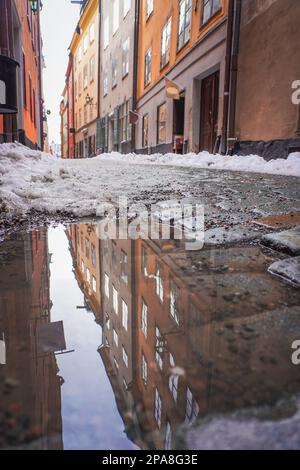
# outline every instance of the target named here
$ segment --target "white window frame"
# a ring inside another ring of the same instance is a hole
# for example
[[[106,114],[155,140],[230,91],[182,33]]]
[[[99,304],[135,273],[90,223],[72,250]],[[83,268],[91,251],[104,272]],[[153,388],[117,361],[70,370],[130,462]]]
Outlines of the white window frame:
[[[119,0],[113,0],[113,34],[114,36],[117,32],[119,28],[119,24],[120,20],[119,16],[120,12],[120,5]]]
[[[117,290],[116,289],[114,285],[113,287],[113,306],[114,312],[115,312],[117,316],[119,312],[118,297],[119,295]]]
[[[128,368],[128,355],[123,345],[122,347],[122,355],[123,361],[126,367]]]
[[[142,331],[145,337],[146,338],[147,338],[148,330],[148,307],[147,305],[143,300],[142,305],[142,310],[141,321],[141,325]]]
[[[126,302],[122,299],[122,325],[125,330],[128,331],[128,306]]]
[[[155,392],[154,409],[154,415],[158,428],[161,429],[162,419],[162,402],[161,397],[157,388],[155,388]]]
[[[118,347],[119,343],[119,339],[118,334],[114,328],[113,330],[113,340],[114,344]]]

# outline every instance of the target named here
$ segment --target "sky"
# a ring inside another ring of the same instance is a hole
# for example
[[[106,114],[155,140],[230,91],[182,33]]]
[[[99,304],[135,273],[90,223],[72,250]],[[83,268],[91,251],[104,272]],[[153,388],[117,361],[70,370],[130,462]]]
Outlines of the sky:
[[[60,126],[59,107],[65,82],[65,77],[68,61],[68,49],[79,18],[79,6],[75,4],[71,4],[71,0],[43,0],[43,8],[41,14],[41,24],[43,40],[43,53],[45,57],[46,68],[44,71],[44,84],[43,82],[46,109],[51,111],[51,115],[48,116],[49,136],[49,142],[55,141],[55,143],[60,143]]]

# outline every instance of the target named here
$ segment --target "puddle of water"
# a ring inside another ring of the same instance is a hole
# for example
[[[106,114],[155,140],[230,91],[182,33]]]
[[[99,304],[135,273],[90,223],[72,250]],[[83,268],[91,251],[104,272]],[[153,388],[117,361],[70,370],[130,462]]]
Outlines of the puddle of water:
[[[16,234],[0,245],[0,447],[51,449],[173,449],[182,444],[182,431],[202,419],[261,406],[273,407],[279,400],[293,396],[300,391],[300,369],[291,364],[291,343],[300,337],[300,291],[270,275],[266,270],[277,256],[257,246],[212,248],[192,253],[186,252],[179,241],[163,241],[98,240],[97,226],[82,224]],[[278,411],[274,406],[274,413],[268,412],[268,420],[278,420]]]

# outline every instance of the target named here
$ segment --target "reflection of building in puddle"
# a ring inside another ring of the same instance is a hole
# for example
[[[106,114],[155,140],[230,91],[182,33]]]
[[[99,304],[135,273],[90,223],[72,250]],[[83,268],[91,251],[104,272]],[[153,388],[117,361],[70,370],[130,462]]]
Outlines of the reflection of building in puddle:
[[[49,259],[46,230],[42,229],[28,234],[22,234],[0,245],[0,258],[5,265],[5,270],[0,269],[0,330],[1,334],[0,357],[0,389],[1,399],[0,410],[5,411],[0,417],[1,432],[0,447],[31,447],[41,449],[62,449],[61,388],[62,378],[58,376],[58,369],[54,351],[56,347],[60,350],[65,348],[63,326],[59,325],[59,338],[54,330],[56,323],[52,324],[50,317],[51,304],[49,294]]]
[[[123,240],[99,241],[97,283],[100,287],[100,303],[103,314],[102,345],[99,350],[114,392],[118,409],[122,417],[127,435],[142,448],[175,449],[177,431],[183,425],[191,425],[196,419],[220,413],[230,412],[251,406],[272,404],[285,395],[298,392],[300,387],[298,375],[290,360],[290,346],[294,338],[300,335],[300,321],[292,307],[300,301],[293,289],[266,273],[272,254],[265,255],[259,247],[245,247],[217,248],[190,253],[185,251],[183,241]],[[72,232],[80,234],[75,246],[81,247],[83,228]],[[76,251],[73,258],[88,263]],[[93,306],[92,294],[87,292],[87,301]],[[282,317],[283,304],[286,311]]]
[[[102,324],[101,296],[100,283],[100,242],[97,236],[96,227],[92,225],[81,224],[77,225],[72,225],[68,227],[66,233],[69,240],[70,251],[72,256],[75,276],[80,287],[84,295],[84,308],[93,310],[97,323]]]
[[[6,349],[5,338],[4,333],[1,333],[0,336],[0,365],[5,365],[6,363]]]

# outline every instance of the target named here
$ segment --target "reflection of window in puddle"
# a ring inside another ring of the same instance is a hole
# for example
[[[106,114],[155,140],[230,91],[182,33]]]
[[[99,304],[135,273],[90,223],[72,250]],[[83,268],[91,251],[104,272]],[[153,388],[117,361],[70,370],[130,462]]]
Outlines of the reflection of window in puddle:
[[[6,347],[4,333],[0,333],[0,365],[5,365],[6,363]]]

